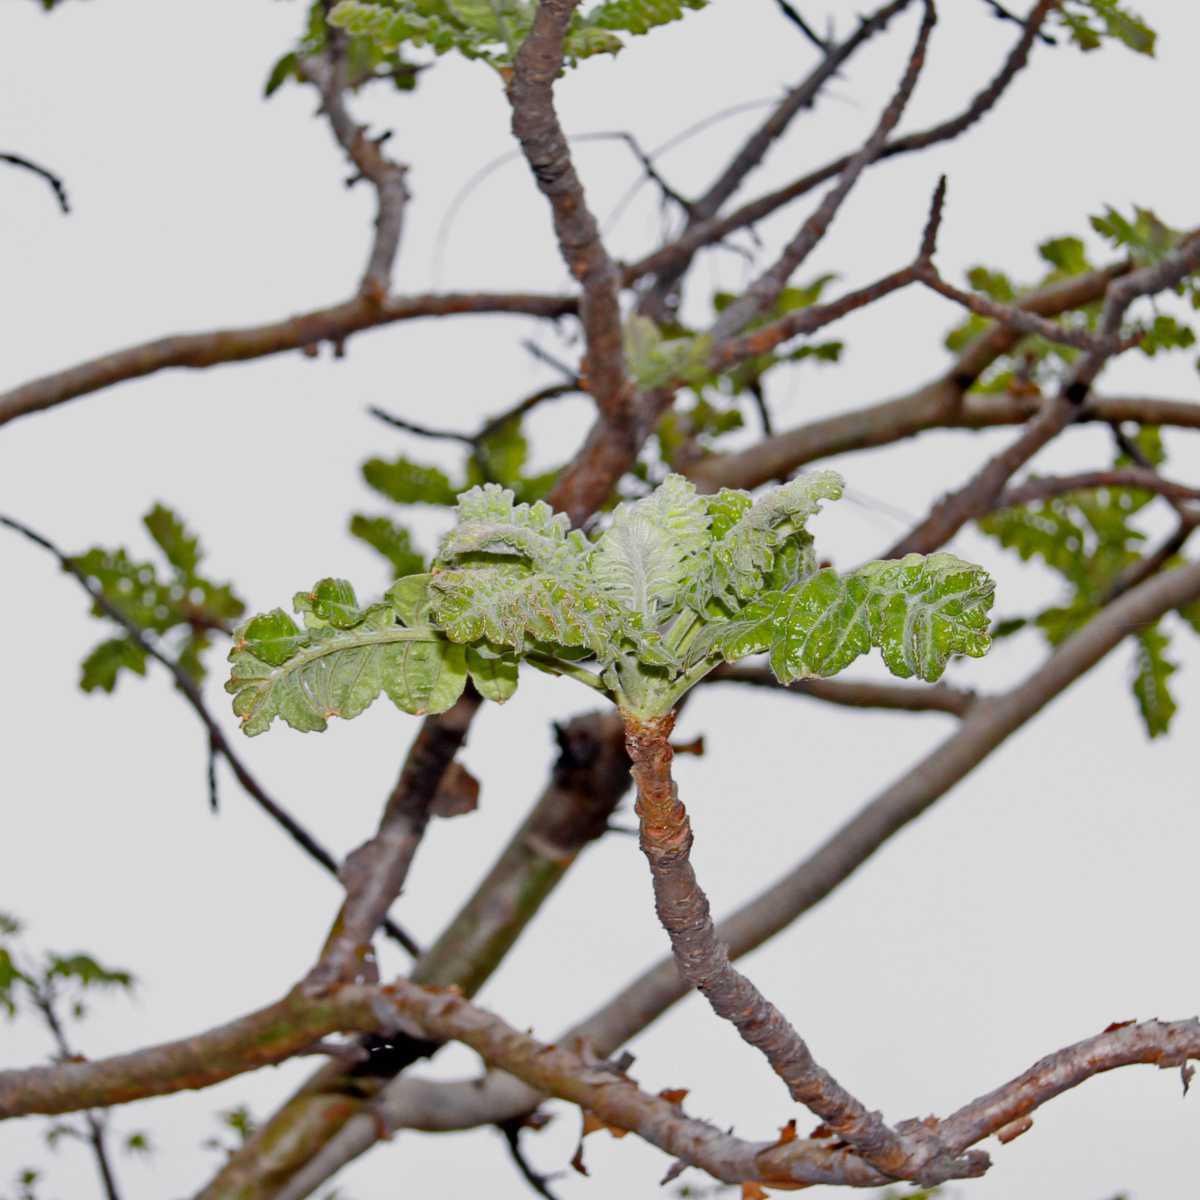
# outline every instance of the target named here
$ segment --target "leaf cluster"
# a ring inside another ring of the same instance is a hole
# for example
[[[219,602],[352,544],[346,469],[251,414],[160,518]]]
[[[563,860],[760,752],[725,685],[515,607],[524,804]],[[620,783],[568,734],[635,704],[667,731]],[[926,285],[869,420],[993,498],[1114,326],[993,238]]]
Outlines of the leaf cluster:
[[[518,662],[575,678],[607,694],[627,712],[642,718],[668,712],[683,693],[719,663],[763,652],[781,681],[835,674],[875,646],[893,674],[936,680],[954,654],[978,656],[986,652],[993,584],[983,570],[947,554],[871,563],[844,574],[818,565],[807,521],[843,490],[839,476],[821,471],[753,497],[736,490],[701,496],[683,476],[671,475],[647,497],[618,504],[606,529],[590,539],[542,502],[526,503],[495,483],[474,487],[457,498],[456,524],[443,539],[429,573],[403,577],[376,604],[361,609],[348,582],[328,578],[294,599],[303,627],[280,609],[254,618],[238,630],[228,688],[247,734],[260,733],[278,716],[297,730],[321,730],[330,716],[354,717],[383,692],[407,713],[440,712],[456,701],[469,676],[483,695],[502,702],[516,689]]]
[[[1039,392],[1060,382],[1081,351],[1036,335],[1024,336],[1011,352],[999,357],[971,388],[978,393]],[[1030,284],[1018,284],[1004,271],[977,264],[966,273],[970,286],[991,299],[1006,304],[1018,303],[1028,293],[1095,269],[1082,239],[1071,234],[1045,240],[1036,249],[1046,268],[1042,276]],[[1139,266],[1155,263],[1178,243],[1182,233],[1166,225],[1149,209],[1135,207],[1131,218],[1108,206],[1104,212],[1089,218],[1092,229]],[[1187,349],[1196,343],[1196,333],[1186,321],[1156,309],[1148,321],[1130,325],[1123,333],[1140,335],[1138,347],[1148,358],[1165,351]],[[987,318],[972,313],[946,335],[945,346],[956,355],[992,324]],[[1097,300],[1061,316],[1058,322],[1070,330],[1094,332],[1103,302]],[[1191,275],[1174,288],[1177,295],[1186,299],[1193,310],[1200,309],[1200,275]]]
[[[469,58],[480,59],[500,69],[511,68],[520,46],[532,28],[536,7],[535,0],[339,0],[329,15],[330,24],[390,55],[405,44],[432,49],[438,55],[454,50]],[[703,8],[709,0],[605,0],[573,15],[564,40],[564,61],[571,65],[598,53],[615,53],[622,48],[621,33],[644,34],[659,26],[681,18],[686,10]]]
[[[1142,18],[1118,0],[1066,0],[1054,13],[1057,23],[1066,28],[1071,40],[1082,50],[1089,51],[1100,48],[1106,39],[1116,41],[1137,53],[1152,57],[1155,53],[1156,33]]]
[[[126,548],[95,547],[72,559],[73,564],[125,619],[143,633],[163,642],[176,663],[196,681],[204,676],[203,654],[210,646],[210,634],[244,614],[244,604],[228,583],[213,582],[201,570],[204,555],[198,540],[174,511],[158,503],[143,518],[143,523],[166,565],[134,558]],[[147,654],[134,638],[125,633],[100,642],[83,660],[80,684],[84,691],[113,691],[123,671],[145,675]],[[102,607],[95,605],[92,615],[106,617]]]
[[[346,87],[355,90],[370,82],[388,81],[399,91],[405,92],[414,90],[421,67],[405,60],[399,49],[385,49],[371,38],[344,35],[339,51]],[[301,80],[300,63],[303,58],[321,54],[328,49],[333,33],[327,19],[327,0],[312,0],[308,7],[304,32],[297,47],[281,56],[272,67],[264,87],[264,97],[271,97],[284,83]]]
[[[1145,536],[1131,522],[1154,497],[1147,491],[1128,488],[1100,488],[1066,494],[991,514],[978,522],[981,530],[1027,561],[1037,559],[1060,575],[1069,588],[1063,600],[1029,617],[1011,618],[998,625],[994,633],[1001,637],[1030,625],[1039,629],[1051,645],[1058,645],[1079,630],[1106,604],[1121,577],[1139,561]],[[1150,738],[1167,733],[1176,708],[1168,683],[1178,666],[1169,658],[1170,638],[1161,621],[1133,632],[1135,655],[1131,690]],[[1165,457],[1158,428],[1147,426],[1135,438],[1141,458],[1157,467]],[[1200,605],[1182,614],[1200,631]],[[1116,459],[1116,466],[1132,465],[1123,455]]]

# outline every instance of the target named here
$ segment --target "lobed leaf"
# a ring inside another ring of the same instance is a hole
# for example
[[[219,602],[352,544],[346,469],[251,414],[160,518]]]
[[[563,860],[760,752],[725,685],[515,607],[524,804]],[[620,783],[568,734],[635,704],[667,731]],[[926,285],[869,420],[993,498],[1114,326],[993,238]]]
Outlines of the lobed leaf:
[[[1165,656],[1169,646],[1169,639],[1162,631],[1158,622],[1139,631],[1136,636],[1135,669],[1132,690],[1149,736],[1153,738],[1166,734],[1177,707],[1170,692],[1169,679],[1179,667]]]

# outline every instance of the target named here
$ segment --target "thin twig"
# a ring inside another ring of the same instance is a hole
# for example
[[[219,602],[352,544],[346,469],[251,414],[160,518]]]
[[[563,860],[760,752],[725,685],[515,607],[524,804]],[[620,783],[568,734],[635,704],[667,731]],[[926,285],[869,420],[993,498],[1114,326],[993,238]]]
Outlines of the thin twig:
[[[339,871],[337,860],[289,813],[269,795],[232,748],[220,726],[209,712],[193,679],[175,662],[147,637],[144,631],[104,594],[77,565],[75,561],[48,539],[21,522],[0,513],[0,523],[25,537],[54,556],[64,570],[75,578],[102,612],[125,630],[127,636],[147,655],[165,667],[172,677],[176,686],[205,728],[210,751],[223,757],[247,794],[273,820],[313,859],[336,877]],[[384,927],[388,935],[412,955],[419,955],[420,949],[406,932],[389,919]]]
[[[870,136],[858,152],[848,160],[838,180],[771,267],[765,271],[732,303],[723,310],[709,331],[716,342],[723,341],[739,333],[751,321],[769,308],[794,272],[820,242],[852,189],[867,166],[879,156],[890,133],[901,118],[924,65],[928,41],[937,18],[933,0],[923,0],[924,14],[915,43],[900,83]]]
[[[8,152],[0,152],[0,162],[4,162],[18,168],[26,170],[39,176],[45,180],[52,190],[62,212],[65,216],[71,212],[65,185],[60,177],[48,169],[23,156]]]
[[[388,135],[374,139],[368,137],[366,127],[355,122],[345,106],[345,66],[342,50],[342,37],[333,38],[331,51],[315,57],[299,59],[299,74],[314,84],[321,95],[322,109],[338,142],[358,172],[349,182],[353,185],[360,177],[369,180],[377,194],[375,233],[359,289],[360,294],[378,303],[389,293],[393,266],[399,247],[409,195],[406,184],[407,167],[390,160],[381,149]]]
[[[681,234],[678,238],[625,268],[624,278],[626,285],[648,274],[660,274],[688,261],[699,249],[722,240],[735,231],[752,226],[780,208],[843,172],[853,159],[846,154],[803,176],[789,184],[750,201],[723,217],[714,217]],[[884,145],[877,157],[878,162],[955,138],[980,119],[993,107],[1025,65],[1040,26],[1060,0],[1038,0],[1026,21],[1025,29],[996,75],[957,116],[916,133],[895,138]]]
[[[1177,500],[1200,500],[1200,489],[1167,480],[1155,471],[1143,468],[1098,470],[1063,476],[1037,477],[1005,490],[997,499],[994,506],[997,510],[1019,506],[1077,491],[1099,488],[1132,488],[1150,492]]]
[[[546,1200],[559,1200],[548,1186],[555,1174],[542,1174],[534,1169],[524,1154],[520,1142],[520,1133],[526,1126],[525,1117],[517,1117],[497,1124],[496,1128],[504,1139],[510,1156],[519,1173],[535,1194]]]
[[[828,43],[820,37],[806,20],[793,5],[786,0],[776,0],[777,5],[785,18],[797,27],[806,39],[818,49],[825,53],[830,49]]]
[[[1026,19],[1021,17],[1010,11],[996,0],[984,0],[998,20],[1015,23],[1022,26],[1026,26]],[[1058,44],[1056,38],[1042,30],[1038,28],[1037,33],[1038,40],[1047,45],[1054,46]]]

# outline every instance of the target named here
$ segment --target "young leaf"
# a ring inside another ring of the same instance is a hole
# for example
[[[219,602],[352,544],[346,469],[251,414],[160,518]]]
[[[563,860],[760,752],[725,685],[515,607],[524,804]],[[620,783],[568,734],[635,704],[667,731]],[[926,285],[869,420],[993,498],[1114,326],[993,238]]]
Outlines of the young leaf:
[[[426,504],[446,506],[455,504],[456,491],[445,473],[438,468],[416,463],[400,455],[391,462],[378,458],[371,458],[362,466],[362,473],[367,484],[388,498],[400,504]]]
[[[679,475],[671,475],[649,496],[636,502],[622,504],[615,511],[612,524],[599,539],[589,557],[589,568],[596,585],[623,607],[642,618],[642,622],[648,629],[670,616],[697,568],[696,558],[709,542],[707,504],[697,495],[693,484]]]
[[[253,736],[266,730],[277,716],[299,731],[322,731],[332,715],[351,720],[367,708],[383,690],[406,711],[442,711],[457,699],[457,692],[450,698],[453,679],[459,678],[459,693],[465,680],[465,669],[457,669],[451,656],[444,672],[440,663],[412,659],[405,653],[406,644],[436,642],[438,635],[430,630],[412,630],[399,624],[395,607],[386,603],[369,607],[352,629],[320,624],[303,635],[281,610],[256,618],[240,631],[229,657],[233,667],[225,689],[234,695],[233,707],[246,734]]]

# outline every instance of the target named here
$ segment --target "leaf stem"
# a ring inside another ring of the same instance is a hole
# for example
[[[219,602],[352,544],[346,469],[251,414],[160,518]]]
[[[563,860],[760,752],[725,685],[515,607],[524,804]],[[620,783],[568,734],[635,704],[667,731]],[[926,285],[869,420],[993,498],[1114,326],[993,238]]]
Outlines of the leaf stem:
[[[539,652],[528,652],[523,657],[523,661],[545,673],[573,679],[600,693],[615,703],[615,698],[609,688],[594,674],[581,665],[558,658],[552,655]]]

